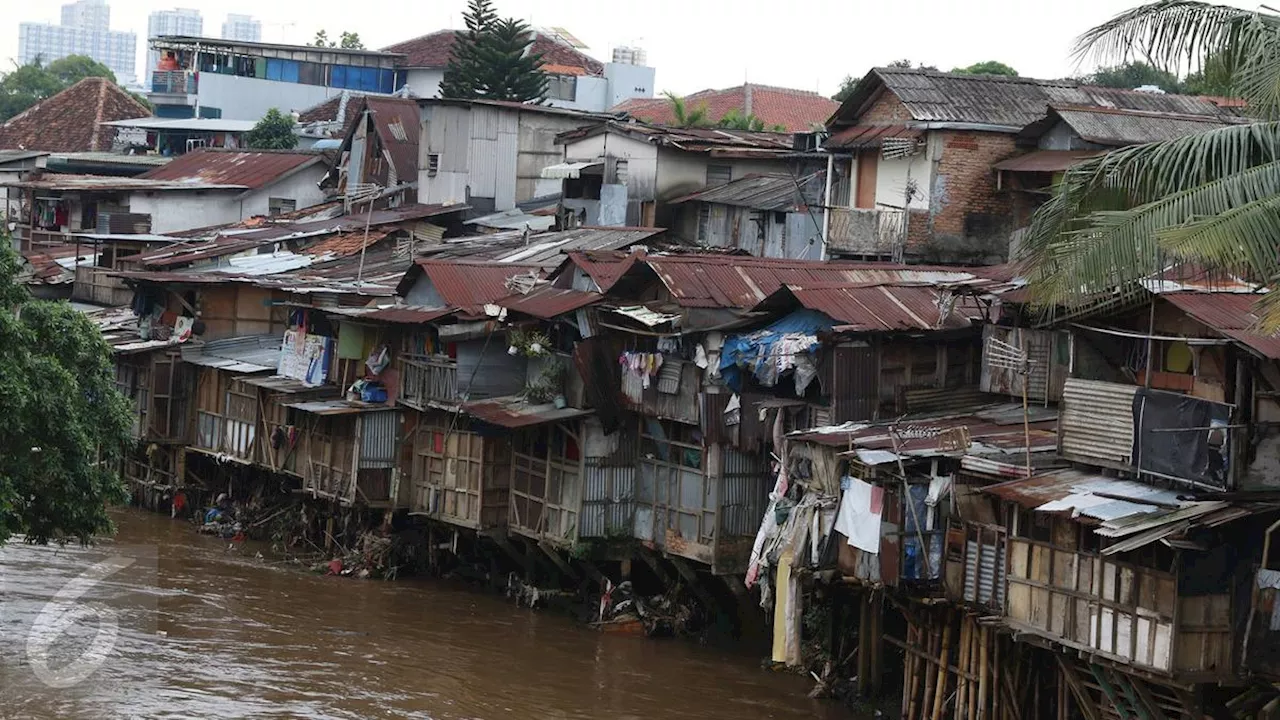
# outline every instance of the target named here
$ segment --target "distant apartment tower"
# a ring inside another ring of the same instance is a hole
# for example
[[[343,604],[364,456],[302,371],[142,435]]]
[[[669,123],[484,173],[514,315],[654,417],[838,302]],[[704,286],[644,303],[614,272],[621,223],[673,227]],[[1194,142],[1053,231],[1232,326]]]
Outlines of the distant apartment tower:
[[[246,42],[261,42],[261,22],[248,15],[236,14],[228,14],[226,20],[222,26],[222,39]]]
[[[110,9],[105,0],[80,0],[61,7],[62,24],[22,22],[19,26],[18,63],[25,64],[40,59],[44,64],[71,55],[84,55],[102,63],[112,70],[121,85],[136,85],[137,79],[136,72],[136,37],[133,32],[110,31]]]
[[[179,36],[198,37],[203,35],[203,20],[198,10],[185,8],[176,8],[172,10],[159,10],[151,13],[148,22],[148,38],[163,36]],[[147,64],[145,68],[145,86],[150,88],[152,75],[160,59],[160,53],[152,48],[147,54]]]

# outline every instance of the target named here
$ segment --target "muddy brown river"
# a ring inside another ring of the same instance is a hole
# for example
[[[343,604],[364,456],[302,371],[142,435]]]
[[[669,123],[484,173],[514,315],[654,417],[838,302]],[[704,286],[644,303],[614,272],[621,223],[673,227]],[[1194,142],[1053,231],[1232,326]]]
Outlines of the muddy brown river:
[[[656,640],[599,634],[559,614],[518,608],[506,599],[443,581],[368,581],[312,575],[257,558],[255,548],[228,550],[227,542],[196,535],[190,525],[138,510],[117,512],[118,536],[92,549],[10,545],[0,550],[0,718],[405,718],[456,719],[540,718],[610,720],[797,718],[849,718],[838,706],[804,698],[810,684],[801,677],[763,671],[752,653],[723,651],[679,640]]]

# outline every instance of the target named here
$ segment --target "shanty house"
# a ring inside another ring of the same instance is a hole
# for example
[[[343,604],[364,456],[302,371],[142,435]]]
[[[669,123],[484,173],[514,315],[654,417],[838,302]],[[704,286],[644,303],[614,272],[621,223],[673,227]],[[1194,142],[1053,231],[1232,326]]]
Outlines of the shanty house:
[[[752,175],[672,200],[670,204],[677,207],[679,219],[674,225],[677,235],[693,244],[709,247],[738,248],[758,257],[824,260],[823,232],[825,220],[822,198],[824,191],[825,171],[797,178],[789,174]]]
[[[581,225],[670,226],[673,215],[664,205],[676,198],[704,188],[718,186],[751,174],[786,173],[792,168],[787,156],[793,149],[792,137],[788,134],[704,128],[676,128],[613,120],[564,132],[556,141],[563,146],[564,162],[541,169],[542,177],[563,184],[563,208]]]
[[[419,199],[423,202],[435,204],[466,203],[479,215],[515,208],[518,204],[540,198],[551,199],[560,192],[560,181],[543,179],[543,169],[558,162],[561,154],[556,144],[557,136],[574,128],[604,121],[607,117],[572,110],[502,101],[429,99],[418,101],[421,109],[420,152],[418,166]]]
[[[831,247],[849,255],[907,256],[935,262],[997,262],[1007,257],[1010,236],[1015,229],[1011,194],[1000,186],[996,165],[1019,154],[1018,137],[1025,127],[1044,118],[1050,104],[1177,115],[1213,120],[1233,116],[1231,111],[1199,98],[1079,85],[1073,81],[985,75],[961,75],[921,69],[875,68],[866,75],[829,121],[826,148],[840,156],[839,164],[850,179],[849,209],[831,214]]]
[[[339,149],[339,160],[327,179],[341,196],[359,196],[358,189],[368,187],[367,195],[389,190],[405,185],[415,185],[418,181],[419,132],[421,123],[417,103],[411,100],[396,98],[364,97],[353,103],[355,107],[346,110],[356,114]],[[415,202],[417,195],[416,189],[406,189],[397,196],[396,202]]]

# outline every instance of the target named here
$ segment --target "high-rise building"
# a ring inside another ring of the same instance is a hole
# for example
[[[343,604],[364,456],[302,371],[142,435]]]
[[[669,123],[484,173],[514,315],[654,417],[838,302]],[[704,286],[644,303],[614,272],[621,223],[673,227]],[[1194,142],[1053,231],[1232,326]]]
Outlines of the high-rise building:
[[[190,36],[197,37],[203,35],[203,20],[198,10],[185,8],[176,8],[172,10],[159,10],[151,13],[148,22],[148,39],[160,36]],[[145,68],[145,87],[151,88],[151,76],[160,59],[160,54],[157,50],[149,49],[147,55],[147,64]]]
[[[121,85],[136,85],[136,37],[133,32],[110,31],[110,9],[105,0],[79,0],[62,6],[62,24],[22,22],[19,26],[18,60],[22,65],[38,59],[46,63],[71,55],[85,55],[105,65],[112,70]]]
[[[234,14],[228,14],[226,20],[222,26],[222,39],[250,42],[261,42],[261,22],[248,15]]]

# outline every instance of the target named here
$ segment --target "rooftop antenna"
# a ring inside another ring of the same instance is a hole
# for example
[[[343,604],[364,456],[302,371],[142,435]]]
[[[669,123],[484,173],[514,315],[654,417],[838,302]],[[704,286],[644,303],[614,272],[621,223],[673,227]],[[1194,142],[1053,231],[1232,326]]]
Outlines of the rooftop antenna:
[[[891,248],[891,258],[894,263],[902,263],[909,235],[911,201],[920,195],[918,184],[911,176],[911,165],[909,161],[904,185],[903,216],[899,237],[895,238]],[[881,159],[886,160],[908,159],[919,153],[920,143],[914,138],[884,138],[881,145]]]
[[[362,283],[362,276],[374,202],[380,195],[382,188],[376,184],[370,183],[356,183],[348,186],[344,199],[348,215],[352,208],[363,202],[368,202],[368,206],[358,269],[356,284],[358,288]]]
[[[1029,427],[1029,413],[1028,394],[1030,367],[1033,362],[1025,349],[992,337],[988,341],[985,349],[989,366],[1014,371],[1022,377],[1022,395],[1025,453],[1025,471],[1028,478],[1032,477],[1031,446]]]

